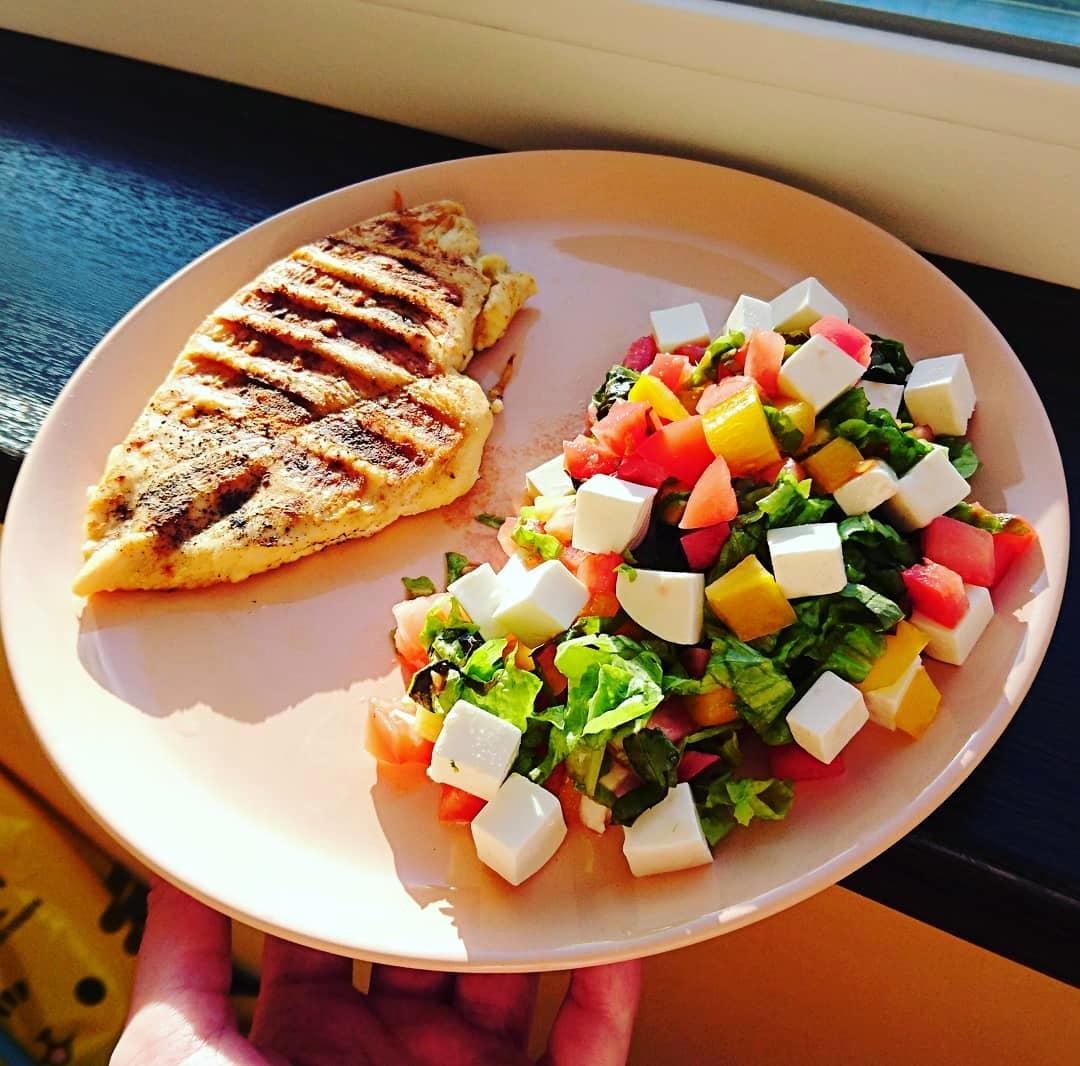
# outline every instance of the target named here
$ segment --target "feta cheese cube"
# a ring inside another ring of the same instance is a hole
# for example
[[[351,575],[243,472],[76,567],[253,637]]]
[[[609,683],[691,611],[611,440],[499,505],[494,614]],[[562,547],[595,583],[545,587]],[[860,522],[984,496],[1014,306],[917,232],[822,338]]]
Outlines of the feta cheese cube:
[[[894,471],[887,464],[880,460],[873,460],[866,464],[862,472],[835,490],[834,497],[837,503],[847,515],[862,514],[873,510],[891,498],[897,491],[898,479]]]
[[[671,789],[660,803],[642,813],[632,825],[624,828],[623,850],[633,875],[638,877],[683,869],[711,863],[712,856],[695,808],[689,782],[684,782]]]
[[[862,365],[822,335],[814,335],[783,362],[778,378],[780,390],[787,395],[806,402],[817,412],[859,382],[864,370]]]
[[[616,598],[629,617],[649,631],[664,640],[679,644],[689,645],[699,643],[702,634],[705,579],[703,574],[636,569],[633,574],[618,572],[616,583]]]
[[[840,538],[837,523],[813,523],[771,530],[766,534],[770,553],[774,578],[786,598],[791,599],[807,596],[832,594],[841,590],[847,583]]]
[[[905,401],[914,423],[928,425],[936,435],[963,435],[976,405],[975,391],[963,353],[918,360],[904,390]]]
[[[548,560],[511,582],[493,617],[493,622],[504,633],[512,633],[526,646],[535,647],[569,627],[589,599],[589,590],[559,560]]]
[[[859,383],[866,396],[871,410],[886,409],[895,419],[898,415],[899,407],[904,395],[905,385],[882,382],[863,380]]]
[[[579,815],[583,825],[595,833],[603,834],[606,830],[610,813],[610,809],[587,796],[582,795],[580,799]]]
[[[922,668],[921,658],[917,655],[906,670],[890,685],[863,693],[871,721],[890,730],[896,730],[896,720],[901,708],[903,701],[918,670]]]
[[[628,482],[606,475],[595,475],[579,487],[577,494],[572,541],[573,548],[596,553],[614,552],[621,553],[636,544],[646,531],[657,489]]]
[[[686,344],[708,344],[711,336],[703,310],[698,302],[650,312],[653,336],[660,351],[670,352]]]
[[[899,480],[894,494],[884,505],[892,522],[904,531],[922,528],[960,502],[970,493],[970,487],[952,464],[946,448],[936,445]]]
[[[505,635],[492,621],[505,589],[500,577],[487,562],[447,585],[447,589],[459,602],[485,639],[492,639]]]
[[[772,308],[770,303],[742,293],[737,300],[726,322],[724,332],[729,333],[736,331],[742,333],[747,341],[755,330],[772,330]]]
[[[495,796],[517,755],[522,734],[513,724],[464,700],[458,700],[447,714],[433,749],[428,775],[434,781],[452,785],[478,797],[489,800]]]
[[[525,476],[527,490],[535,497],[560,497],[573,493],[574,489],[573,483],[565,468],[563,455],[559,455],[528,471]]]
[[[860,691],[831,671],[826,671],[821,675],[787,715],[787,723],[796,742],[811,755],[826,764],[832,761],[869,719],[869,714]]]
[[[491,800],[470,823],[478,858],[512,885],[519,885],[535,873],[555,854],[565,837],[567,830],[558,799],[550,792],[519,774],[512,774]]]
[[[964,584],[965,592],[969,608],[954,628],[948,628],[915,610],[910,621],[930,639],[924,652],[937,660],[954,665],[962,665],[993,617],[994,609],[989,590],[981,586]]]
[[[805,331],[817,320],[827,315],[833,315],[848,322],[848,309],[814,277],[808,277],[786,290],[771,301],[773,324],[771,328],[781,332]]]

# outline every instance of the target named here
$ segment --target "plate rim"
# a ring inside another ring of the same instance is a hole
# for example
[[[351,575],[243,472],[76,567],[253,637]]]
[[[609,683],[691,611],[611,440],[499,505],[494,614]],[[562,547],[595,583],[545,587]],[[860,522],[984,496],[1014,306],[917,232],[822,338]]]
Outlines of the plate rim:
[[[345,953],[375,961],[456,971],[541,971],[649,955],[712,938],[777,913],[832,885],[876,857],[919,824],[952,795],[993,747],[1022,703],[1038,673],[1055,630],[1066,583],[1048,584],[1053,622],[1035,645],[1030,674],[1017,690],[1014,704],[991,708],[985,720],[934,778],[874,831],[821,864],[755,897],[744,913],[725,916],[723,907],[687,922],[616,941],[588,941],[524,963],[489,950],[481,960],[449,959],[437,952],[411,951],[408,956],[354,947],[345,952],[342,945],[285,928],[184,880],[103,818],[75,786],[43,738],[23,656],[31,654],[15,633],[10,574],[16,565],[12,535],[0,539],[0,621],[0,629],[16,691],[49,762],[93,819],[148,868],[216,909],[261,930],[339,954]],[[38,447],[62,417],[65,404],[127,323],[185,275],[232,244],[249,239],[254,232],[275,227],[284,216],[301,216],[320,203],[362,188],[392,185],[407,175],[511,164],[537,157],[567,157],[599,163],[611,157],[634,157],[659,166],[694,167],[748,178],[821,203],[885,238],[899,254],[916,258],[961,299],[968,311],[997,336],[1031,389],[1055,447],[1053,458],[1067,504],[1068,487],[1060,452],[1046,410],[1022,362],[991,320],[955,282],[903,241],[849,209],[791,185],[735,168],[669,155],[596,149],[557,149],[466,156],[380,175],[317,195],[275,213],[206,250],[153,288],[114,324],[84,358],[56,398],[25,455],[12,492],[5,525],[16,530],[33,507],[29,496]],[[1070,515],[1067,505],[1063,513],[1065,548],[1062,573],[1067,573],[1070,544]]]

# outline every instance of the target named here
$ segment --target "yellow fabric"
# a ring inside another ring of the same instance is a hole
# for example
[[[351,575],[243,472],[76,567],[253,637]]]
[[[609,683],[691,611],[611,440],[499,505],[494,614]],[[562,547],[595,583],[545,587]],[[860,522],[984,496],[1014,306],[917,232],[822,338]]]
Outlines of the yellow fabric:
[[[145,910],[145,895],[129,874],[110,860],[96,860],[4,774],[0,772],[0,1026],[35,1060],[57,1066],[104,1066],[126,1016],[135,952]]]

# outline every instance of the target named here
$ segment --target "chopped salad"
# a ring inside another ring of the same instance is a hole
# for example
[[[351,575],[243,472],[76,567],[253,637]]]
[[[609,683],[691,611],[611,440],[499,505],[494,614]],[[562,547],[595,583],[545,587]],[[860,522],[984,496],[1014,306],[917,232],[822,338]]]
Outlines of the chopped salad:
[[[989,590],[1036,540],[1033,528],[1018,516],[993,514],[967,498],[979,461],[966,434],[977,400],[963,353],[910,361],[902,343],[857,329],[842,303],[812,277],[768,301],[740,295],[720,335],[713,335],[698,303],[652,312],[651,328],[600,381],[587,407],[585,431],[525,476],[526,501],[515,516],[478,515],[496,534],[507,561],[499,568],[448,552],[445,593],[428,577],[404,577],[407,598],[395,607],[394,644],[409,685],[405,701],[372,704],[368,748],[384,762],[419,762],[442,788],[439,819],[470,824],[479,858],[512,884],[524,882],[554,855],[572,823],[599,834],[619,826],[629,867],[637,877],[705,864],[727,834],[788,815],[800,782],[844,774],[843,749],[863,727],[883,728],[918,739],[932,723],[941,701],[922,656],[960,666],[994,616]]]

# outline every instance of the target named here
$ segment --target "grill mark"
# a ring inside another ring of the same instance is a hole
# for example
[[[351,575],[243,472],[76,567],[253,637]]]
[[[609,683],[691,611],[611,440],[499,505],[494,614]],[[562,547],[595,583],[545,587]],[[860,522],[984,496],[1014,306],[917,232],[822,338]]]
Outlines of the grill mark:
[[[175,469],[156,479],[137,501],[136,508],[151,533],[155,534],[160,550],[175,551],[185,542],[237,510],[258,491],[266,472],[265,463],[240,453],[212,449],[187,466]]]
[[[358,253],[362,256],[391,261],[406,272],[403,276],[408,277],[422,285],[432,284],[443,294],[445,299],[456,307],[460,307],[463,299],[463,289],[456,279],[462,273],[474,275],[474,280],[484,283],[482,274],[463,260],[444,255],[433,255],[416,247],[406,247],[391,243],[385,243],[359,232],[344,231],[327,239],[338,243],[337,253],[352,258]]]
[[[192,339],[190,348],[205,360],[212,360],[244,375],[249,379],[284,394],[289,401],[301,407],[313,417],[320,417],[334,411],[345,410],[359,399],[346,382],[338,378],[319,375],[317,371],[304,372],[307,368],[297,368],[282,361],[258,357],[200,335]]]
[[[342,463],[354,472],[364,475],[374,487],[387,480],[389,476],[400,479],[424,469],[425,459],[410,442],[390,440],[345,414],[336,414],[321,420],[298,435],[298,442],[311,454],[325,461]]]
[[[290,321],[231,300],[215,312],[215,318],[225,323],[242,326],[259,340],[274,340],[300,354],[312,353],[334,366],[336,375],[345,377],[362,396],[384,391],[407,383],[414,376],[376,348],[364,346],[352,341],[327,336],[315,328]]]
[[[241,297],[243,306],[287,323],[312,330],[331,340],[337,338],[357,347],[364,355],[372,351],[398,366],[414,377],[427,377],[439,372],[430,356],[431,349],[436,346],[436,338],[424,324],[419,324],[390,308],[380,307],[355,307],[315,289],[293,285],[285,280],[269,280]]]
[[[396,418],[409,424],[441,444],[445,444],[460,435],[460,428],[439,409],[419,399],[408,390],[402,390],[379,398],[378,403]]]
[[[458,305],[444,293],[439,285],[426,276],[405,270],[395,259],[376,259],[369,256],[359,259],[341,258],[310,244],[294,253],[293,258],[313,265],[323,272],[339,279],[362,286],[380,297],[388,297],[408,304],[426,315],[449,321],[457,313]],[[421,279],[428,284],[417,284]]]

